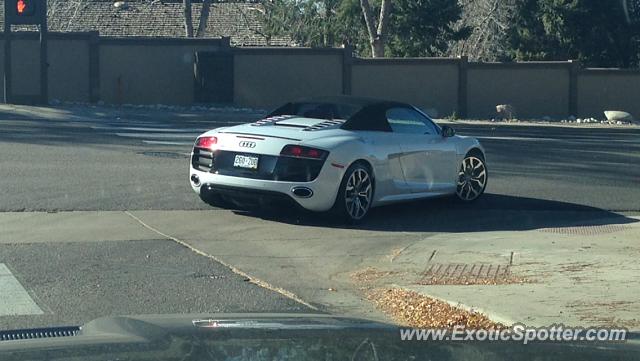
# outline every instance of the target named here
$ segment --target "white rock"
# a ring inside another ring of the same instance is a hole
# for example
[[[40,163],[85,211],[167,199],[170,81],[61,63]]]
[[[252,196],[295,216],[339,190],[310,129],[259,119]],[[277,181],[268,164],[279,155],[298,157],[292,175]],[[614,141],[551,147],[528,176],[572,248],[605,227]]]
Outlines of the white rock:
[[[617,126],[618,125],[622,125],[624,123],[621,121],[616,121]]]
[[[604,113],[606,117],[609,121],[633,121],[633,117],[630,113],[622,111],[613,111],[609,110],[604,112]]]
[[[128,6],[127,2],[123,1],[115,1],[113,5],[116,9],[121,10],[126,9]]]
[[[584,121],[580,118],[579,117],[576,121],[576,123],[580,124],[581,123]]]
[[[515,110],[513,106],[509,104],[502,104],[496,106],[496,110],[498,117],[498,118],[510,120],[514,118],[515,116]]]

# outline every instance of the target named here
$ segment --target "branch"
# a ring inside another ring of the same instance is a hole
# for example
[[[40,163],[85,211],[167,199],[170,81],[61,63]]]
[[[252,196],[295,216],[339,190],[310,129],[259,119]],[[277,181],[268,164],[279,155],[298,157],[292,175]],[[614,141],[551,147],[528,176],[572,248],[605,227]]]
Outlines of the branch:
[[[183,0],[184,21],[185,35],[187,37],[193,37],[193,28],[191,0]]]
[[[211,5],[211,0],[203,0],[202,2],[201,13],[200,15],[198,27],[196,33],[196,37],[202,37],[204,36],[206,32]]]
[[[382,0],[381,7],[379,22],[377,33],[378,37],[382,37],[384,36],[386,32],[386,28],[388,24],[390,15],[391,7],[391,0]]]
[[[372,9],[370,4],[368,0],[360,0],[360,3],[365,20],[371,43],[377,38],[377,34],[375,22]],[[386,0],[383,2],[387,2]]]
[[[236,3],[234,3],[237,10],[240,12],[242,21],[244,25],[241,24],[240,27],[245,27],[250,30],[254,33],[263,37],[265,40],[267,46],[271,46],[270,42],[272,35],[264,31],[262,26],[253,27],[248,15],[244,8],[240,6]],[[269,17],[269,21],[273,15],[265,9],[267,8],[262,9],[258,7],[249,7],[248,9],[260,12],[262,17]],[[265,24],[265,18],[260,20],[261,25]],[[237,27],[236,32],[237,34]]]

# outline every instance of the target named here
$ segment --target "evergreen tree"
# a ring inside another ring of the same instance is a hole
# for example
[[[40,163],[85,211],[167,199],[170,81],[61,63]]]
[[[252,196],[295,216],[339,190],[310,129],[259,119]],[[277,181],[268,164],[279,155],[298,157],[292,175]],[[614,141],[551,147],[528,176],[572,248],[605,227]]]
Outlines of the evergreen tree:
[[[627,23],[620,3],[600,0],[519,0],[519,13],[512,28],[510,39],[513,57],[518,60],[559,60],[576,59],[588,66],[609,67],[628,67],[638,64],[638,42],[640,33],[637,25],[631,25]]]

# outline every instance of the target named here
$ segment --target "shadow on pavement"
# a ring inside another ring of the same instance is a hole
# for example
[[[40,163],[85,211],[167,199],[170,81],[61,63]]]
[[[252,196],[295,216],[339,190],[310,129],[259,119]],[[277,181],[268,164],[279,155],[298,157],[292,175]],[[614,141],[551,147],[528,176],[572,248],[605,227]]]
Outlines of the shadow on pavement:
[[[493,194],[486,194],[473,204],[461,204],[450,198],[441,198],[375,208],[364,221],[356,225],[347,225],[338,223],[329,216],[310,213],[301,214],[285,210],[279,212],[261,213],[238,213],[284,223],[311,226],[397,232],[453,232],[520,231],[547,228],[577,226],[593,226],[634,223],[639,221],[623,215],[597,208],[576,204],[548,200]]]
[[[171,129],[208,128],[212,129],[221,126],[221,122],[250,122],[260,118],[261,113],[225,111],[224,107],[217,111],[194,110],[178,107],[148,108],[105,106],[51,107],[20,107],[23,112],[6,108],[0,105],[0,142],[55,146],[79,145],[100,147],[105,144],[113,143],[116,138],[112,133],[118,130],[94,129],[90,126],[140,127],[144,128],[147,124],[150,128],[157,128],[165,125]]]

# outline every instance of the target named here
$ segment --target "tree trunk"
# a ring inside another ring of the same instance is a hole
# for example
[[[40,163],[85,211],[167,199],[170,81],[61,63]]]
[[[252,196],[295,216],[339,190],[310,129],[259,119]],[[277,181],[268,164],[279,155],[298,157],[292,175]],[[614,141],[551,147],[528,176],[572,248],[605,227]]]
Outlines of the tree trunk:
[[[372,57],[376,58],[385,56],[385,48],[384,39],[391,9],[391,0],[382,0],[379,20],[377,25],[374,17],[372,8],[368,0],[359,0],[367,28],[371,47]]]
[[[184,21],[185,35],[187,37],[193,37],[193,30],[192,11],[191,0],[183,0]]]
[[[196,37],[203,37],[205,36],[210,12],[211,4],[211,0],[203,0],[202,2],[202,6],[199,21],[198,27],[196,33]]]
[[[377,34],[375,22],[372,9],[370,4],[368,0],[360,0],[361,9],[364,17],[370,44],[371,46],[372,57],[376,57],[376,48],[374,45],[376,41],[376,36]]]
[[[384,57],[385,55],[385,50],[384,43],[381,38],[376,38],[378,39],[374,39],[371,43],[372,56],[373,58],[377,58]]]

